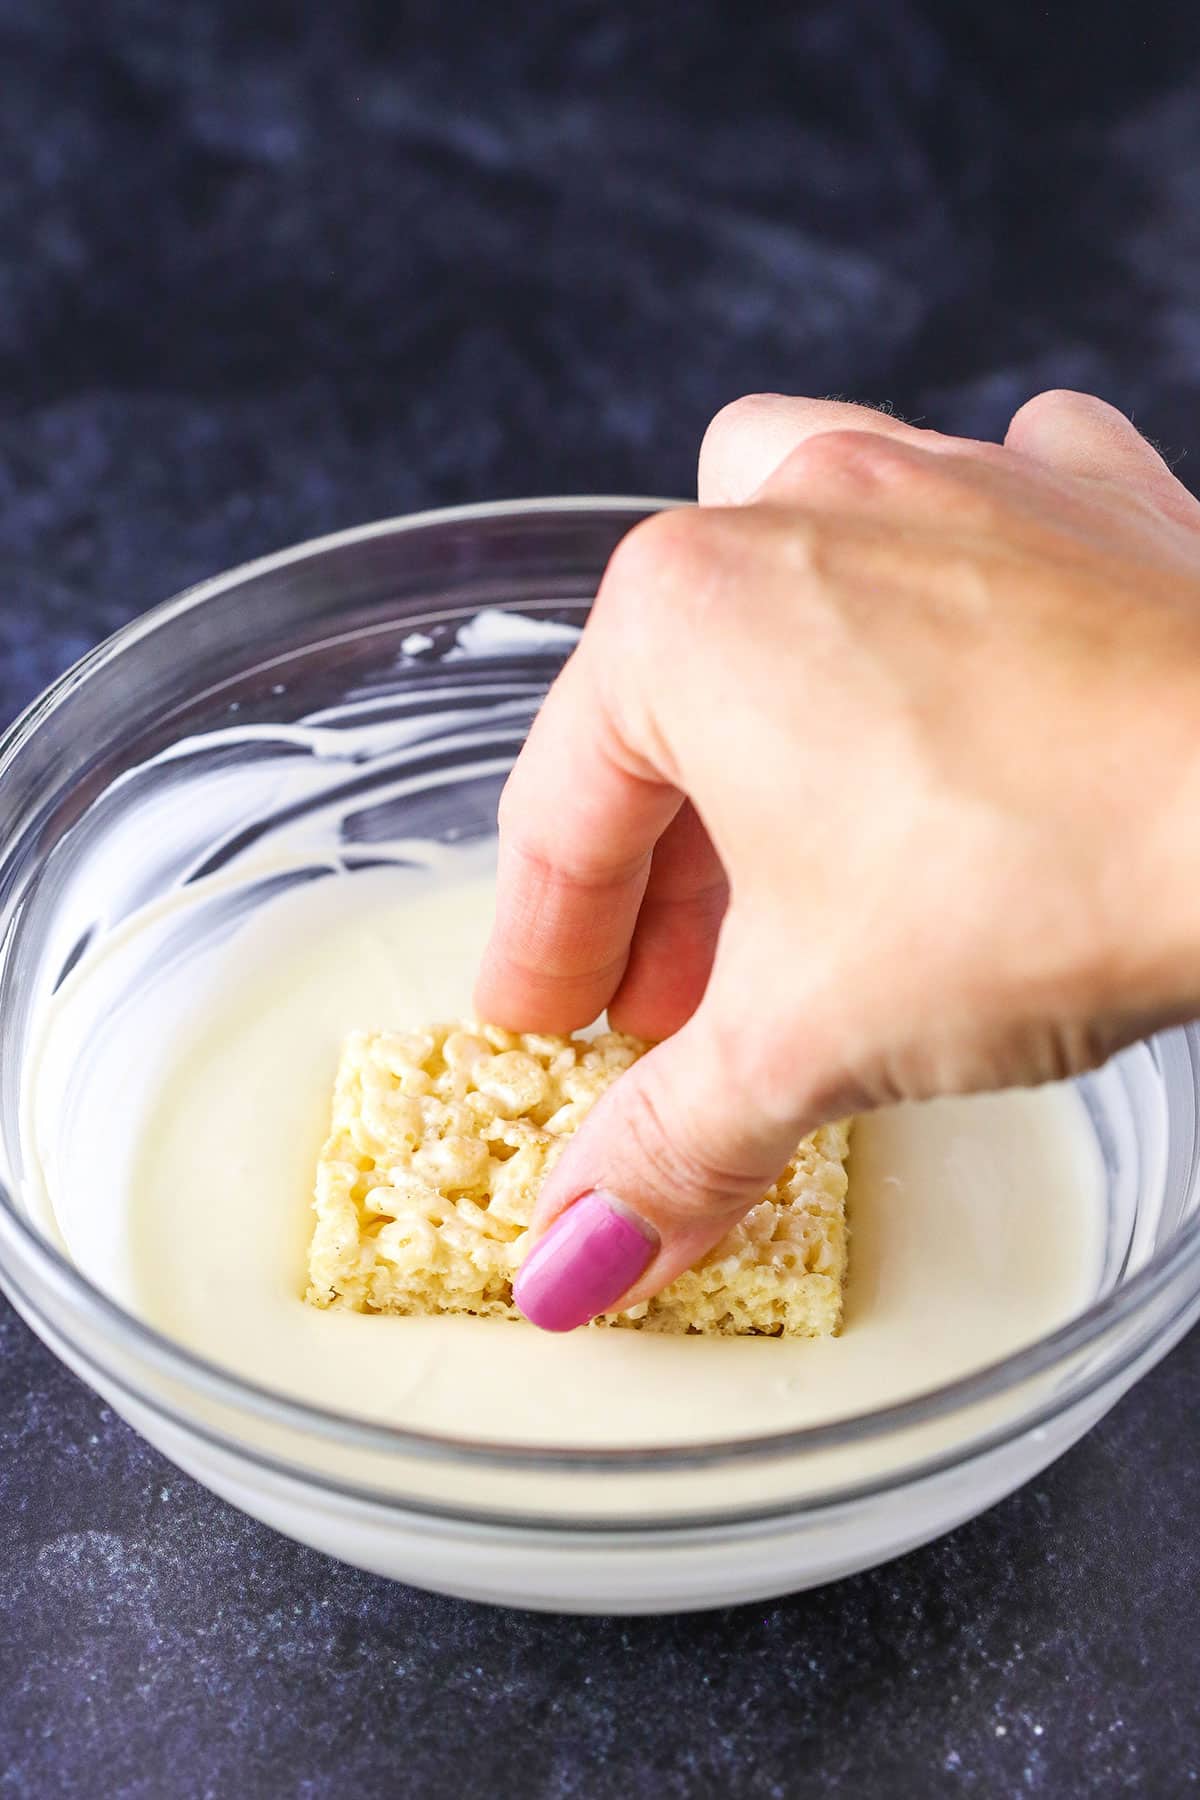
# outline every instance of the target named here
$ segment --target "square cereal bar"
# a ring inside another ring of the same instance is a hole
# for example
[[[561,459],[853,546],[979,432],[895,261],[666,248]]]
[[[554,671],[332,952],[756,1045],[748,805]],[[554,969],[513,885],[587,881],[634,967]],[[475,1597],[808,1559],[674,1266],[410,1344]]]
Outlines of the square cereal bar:
[[[543,1179],[596,1099],[650,1047],[613,1032],[591,1039],[510,1033],[487,1025],[441,1025],[418,1031],[354,1033],[345,1046],[335,1084],[331,1127],[317,1169],[307,1300],[317,1306],[402,1314],[465,1313],[516,1318],[510,1284],[524,1254],[527,1226]],[[717,1247],[650,1301],[599,1322],[676,1333],[827,1335],[839,1330],[847,1258],[846,1191],[849,1124],[825,1126],[801,1143],[781,1177]]]

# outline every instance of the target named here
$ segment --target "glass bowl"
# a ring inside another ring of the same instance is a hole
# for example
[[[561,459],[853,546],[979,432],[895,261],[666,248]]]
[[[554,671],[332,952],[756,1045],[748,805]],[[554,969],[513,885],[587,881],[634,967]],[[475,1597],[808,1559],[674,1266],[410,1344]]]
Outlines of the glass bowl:
[[[653,1450],[505,1444],[390,1428],[259,1388],[150,1330],[71,1263],[45,1210],[31,1130],[31,1094],[50,1099],[66,1154],[87,1158],[94,1119],[138,1090],[138,1071],[103,1055],[105,1018],[94,1019],[74,1056],[49,1069],[38,1062],[38,1029],[47,1001],[82,956],[110,952],[112,1016],[134,980],[164,978],[188,949],[171,900],[218,869],[230,877],[203,915],[205,930],[224,931],[288,879],[353,878],[399,837],[464,842],[493,833],[497,793],[542,695],[573,642],[614,544],[658,502],[598,498],[467,507],[367,526],[274,555],[203,584],[132,623],[61,678],[0,739],[0,1284],[26,1320],[59,1357],[177,1465],[235,1504],[306,1543],[388,1576],[473,1598],[555,1610],[654,1611],[723,1604],[816,1584],[896,1555],[982,1510],[1063,1452],[1182,1335],[1200,1311],[1200,1219],[1197,1208],[1197,1030],[1188,1027],[1135,1048],[1080,1084],[1104,1156],[1107,1198],[1104,1267],[1092,1305],[1058,1331],[999,1363],[900,1405],[775,1436]],[[162,914],[154,972],[122,960],[123,929],[149,906]],[[300,830],[311,850],[282,877],[266,873],[257,849]]]

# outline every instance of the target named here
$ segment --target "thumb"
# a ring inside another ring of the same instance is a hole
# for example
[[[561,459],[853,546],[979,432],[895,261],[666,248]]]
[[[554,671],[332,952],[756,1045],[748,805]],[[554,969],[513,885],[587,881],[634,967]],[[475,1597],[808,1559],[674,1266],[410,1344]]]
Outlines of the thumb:
[[[814,1124],[789,1096],[774,1095],[753,1075],[772,1045],[765,1034],[746,1047],[745,1018],[752,1012],[743,993],[735,1017],[721,1001],[721,982],[715,976],[699,1009],[681,1029],[638,1061],[597,1103],[545,1183],[532,1224],[536,1239],[513,1284],[515,1302],[528,1320],[550,1331],[569,1331],[601,1313],[622,1309],[654,1294],[718,1243],[779,1176],[803,1135]],[[781,1053],[771,1066],[786,1069],[788,1059]]]
[[[1161,456],[1121,411],[1095,396],[1068,390],[1051,390],[1035,396],[1016,411],[1005,437],[1005,447],[1062,473],[1115,484],[1139,495],[1160,512],[1194,528],[1200,521],[1200,505],[1175,477]]]

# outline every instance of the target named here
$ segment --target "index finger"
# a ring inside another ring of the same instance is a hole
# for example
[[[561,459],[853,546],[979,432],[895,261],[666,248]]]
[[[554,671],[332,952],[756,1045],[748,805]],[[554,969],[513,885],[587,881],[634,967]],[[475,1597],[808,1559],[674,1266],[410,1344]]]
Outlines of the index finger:
[[[682,794],[628,756],[605,706],[587,635],[550,691],[509,778],[500,806],[500,845],[495,920],[474,995],[479,1017],[514,1029],[567,1032],[592,1022],[607,1005],[624,973],[656,843],[682,805]]]

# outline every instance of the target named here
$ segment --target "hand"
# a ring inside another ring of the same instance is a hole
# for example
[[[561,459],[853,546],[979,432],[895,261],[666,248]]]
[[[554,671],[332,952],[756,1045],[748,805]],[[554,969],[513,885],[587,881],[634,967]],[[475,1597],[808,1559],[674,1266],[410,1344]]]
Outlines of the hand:
[[[826,1119],[902,1099],[1041,1081],[1083,1070],[1153,1028],[1200,1010],[1200,508],[1126,419],[1098,399],[1046,393],[1017,412],[1003,448],[922,431],[858,406],[766,396],[735,403],[713,421],[700,456],[700,507],[662,513],[636,527],[614,553],[582,641],[547,699],[503,794],[497,917],[475,997],[480,1016],[520,1029],[572,1030],[607,1009],[614,1027],[662,1041],[596,1107],[546,1184],[533,1226],[541,1236],[517,1279],[517,1301],[535,1322],[560,1330],[652,1294],[717,1242],[779,1172],[800,1137]]]

